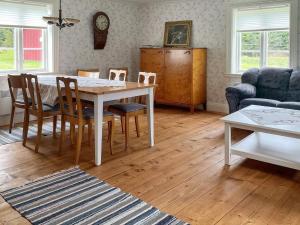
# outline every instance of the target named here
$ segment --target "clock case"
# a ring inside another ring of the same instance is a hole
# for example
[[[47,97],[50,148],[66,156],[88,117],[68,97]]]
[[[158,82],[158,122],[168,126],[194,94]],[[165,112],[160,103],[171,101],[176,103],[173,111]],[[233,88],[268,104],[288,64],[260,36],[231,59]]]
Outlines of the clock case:
[[[93,17],[93,21],[94,39],[94,48],[95,50],[104,49],[106,44],[108,32],[108,30],[110,26],[110,20],[107,14],[103,12],[97,12]],[[108,21],[108,25],[106,30],[102,30],[98,29],[96,22],[98,17],[102,15],[106,17]]]

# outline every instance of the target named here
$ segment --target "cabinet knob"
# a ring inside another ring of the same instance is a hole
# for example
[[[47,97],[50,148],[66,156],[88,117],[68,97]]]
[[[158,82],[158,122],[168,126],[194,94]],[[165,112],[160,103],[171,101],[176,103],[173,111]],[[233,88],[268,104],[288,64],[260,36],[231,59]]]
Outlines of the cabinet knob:
[[[183,54],[187,54],[190,55],[191,53],[191,51],[187,51]]]
[[[167,54],[171,53],[171,51],[167,50],[166,52]]]
[[[146,53],[146,51],[144,50],[140,51],[143,53]]]

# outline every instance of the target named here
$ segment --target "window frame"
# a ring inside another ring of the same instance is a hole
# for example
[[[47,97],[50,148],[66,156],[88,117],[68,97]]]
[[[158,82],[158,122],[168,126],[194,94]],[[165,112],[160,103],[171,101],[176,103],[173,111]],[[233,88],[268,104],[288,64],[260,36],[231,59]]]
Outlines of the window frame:
[[[38,27],[16,26],[0,26],[1,27],[6,27],[17,28],[15,33],[16,45],[16,69],[12,70],[0,70],[0,75],[6,75],[10,73],[30,73],[41,74],[54,73],[58,71],[59,65],[59,31],[53,26],[48,26],[45,28]],[[23,28],[26,29],[26,28],[39,29],[44,29],[44,35],[43,33],[44,38],[45,50],[43,56],[45,60],[45,65],[43,69],[31,69],[25,70],[19,66],[22,61],[23,53],[22,38],[17,37],[23,34],[20,30]],[[30,0],[30,4],[34,3],[46,5],[49,7],[50,12],[50,16],[57,16],[55,14],[58,10],[59,6],[58,1],[54,0]],[[14,0],[14,2],[25,4],[28,2],[21,0]]]
[[[236,55],[237,65],[236,63],[237,68],[235,69],[238,73],[242,73],[246,71],[241,69],[241,59],[242,53],[241,34],[244,33],[252,33],[250,32],[256,33],[260,33],[260,51],[260,55],[259,66],[260,68],[269,66],[268,63],[269,44],[268,33],[271,32],[284,32],[288,31],[289,33],[289,40],[290,38],[290,28],[286,29],[282,29],[264,30],[254,30],[240,31],[236,31],[236,37],[237,35],[236,42]],[[290,66],[291,60],[290,51],[291,53],[290,45],[289,43],[289,68]],[[289,42],[290,44],[290,39]]]
[[[289,47],[290,51],[289,58],[290,64],[290,68],[298,68],[298,7],[298,0],[237,0],[226,0],[225,5],[226,3],[226,70],[225,75],[234,76],[232,77],[239,76],[243,73],[237,70],[237,47],[236,49],[237,38],[235,32],[236,32],[235,21],[235,12],[237,8],[246,7],[265,6],[263,7],[273,6],[277,4],[279,5],[284,4],[289,4],[290,10],[290,24],[289,28],[290,38],[290,45]]]
[[[19,73],[40,72],[48,72],[49,70],[48,43],[48,30],[45,28],[34,28],[20,27],[16,27],[0,26],[0,30],[2,28],[10,28],[14,29],[14,44],[15,44],[13,48],[15,53],[14,61],[15,65],[15,69],[7,70],[0,70],[0,73]],[[42,30],[43,40],[42,47],[41,49],[43,52],[42,58],[43,68],[39,69],[24,69],[24,50],[27,49],[23,47],[23,29],[38,29]]]

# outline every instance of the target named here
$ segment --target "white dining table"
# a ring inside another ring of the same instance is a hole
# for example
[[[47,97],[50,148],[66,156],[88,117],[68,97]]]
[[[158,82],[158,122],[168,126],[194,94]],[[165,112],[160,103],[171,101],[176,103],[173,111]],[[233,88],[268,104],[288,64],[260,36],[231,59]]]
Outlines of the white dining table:
[[[95,163],[98,167],[102,163],[103,123],[103,116],[104,104],[105,102],[140,96],[146,96],[147,113],[148,119],[148,124],[149,146],[154,147],[154,91],[155,85],[149,84],[142,84],[134,82],[113,81],[105,79],[91,78],[85,78],[74,76],[71,77],[78,80],[78,84],[80,96],[81,99],[95,102],[94,103],[95,143]],[[58,95],[56,85],[56,76],[68,76],[66,75],[58,75],[42,75],[38,76],[41,89],[43,101],[50,105],[56,102]]]

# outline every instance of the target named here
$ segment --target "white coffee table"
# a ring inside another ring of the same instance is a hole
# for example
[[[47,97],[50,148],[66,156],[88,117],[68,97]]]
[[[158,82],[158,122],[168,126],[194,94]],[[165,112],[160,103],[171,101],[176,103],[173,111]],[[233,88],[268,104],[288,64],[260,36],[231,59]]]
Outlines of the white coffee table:
[[[300,170],[300,111],[296,110],[283,109],[259,106],[250,106],[246,108],[222,118],[225,124],[225,163],[230,166],[231,162],[231,155],[238,155],[243,157],[291,168]],[[236,128],[253,131],[253,133],[234,145],[232,145],[232,139],[231,134],[232,128]]]

